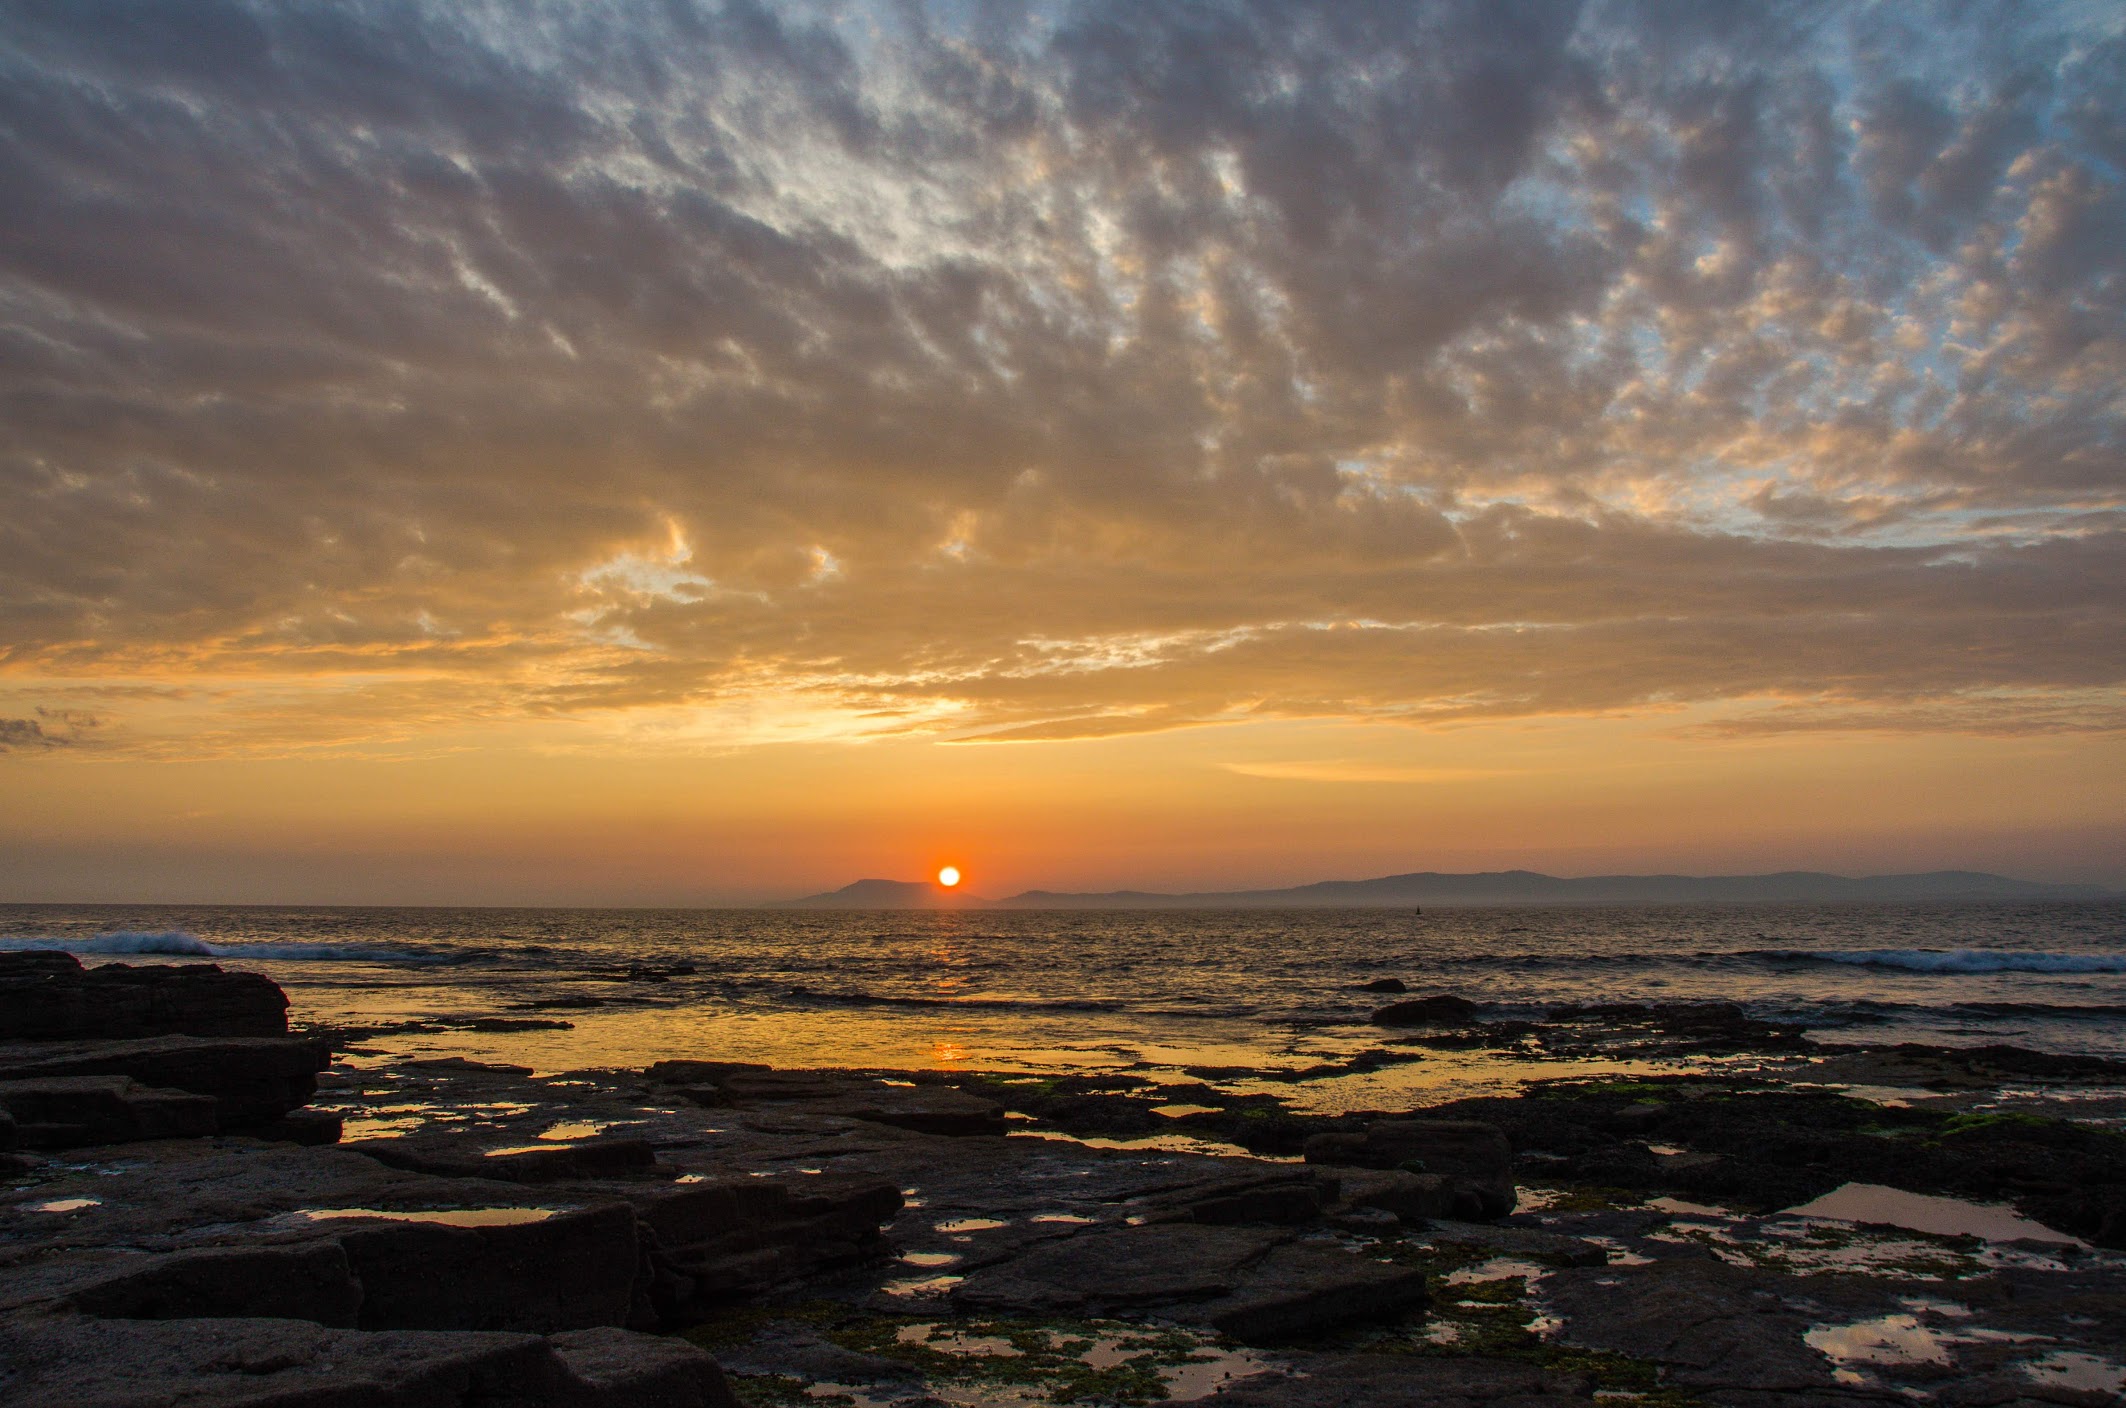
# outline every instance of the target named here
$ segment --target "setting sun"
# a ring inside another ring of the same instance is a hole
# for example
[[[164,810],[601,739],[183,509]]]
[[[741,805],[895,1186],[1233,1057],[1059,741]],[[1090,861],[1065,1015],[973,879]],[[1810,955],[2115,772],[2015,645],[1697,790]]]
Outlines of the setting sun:
[[[954,866],[945,866],[938,871],[936,878],[938,883],[942,886],[948,888],[957,886],[961,879],[961,872]]]

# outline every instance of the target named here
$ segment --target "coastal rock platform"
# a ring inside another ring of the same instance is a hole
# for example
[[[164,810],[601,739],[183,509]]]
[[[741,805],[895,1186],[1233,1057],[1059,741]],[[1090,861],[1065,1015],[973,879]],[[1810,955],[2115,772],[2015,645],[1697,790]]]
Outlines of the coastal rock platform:
[[[263,1404],[960,1404],[1204,1402],[1218,1408],[1590,1403],[1603,1399],[1775,1408],[1838,1404],[2099,1405],[2126,1392],[2126,1257],[2117,1252],[2126,1137],[2025,1104],[2011,1115],[1877,1102],[1768,1072],[1533,1083],[1521,1097],[1311,1116],[1254,1090],[1112,1078],[773,1069],[698,1055],[634,1070],[554,1073],[460,1059],[355,1058],[321,1071],[320,1044],[289,1036],[104,1038],[76,1031],[71,1040],[0,1042],[0,1065],[18,1085],[19,1170],[0,1194],[0,1402]],[[230,1114],[241,1071],[278,1094]],[[107,1113],[53,1140],[53,1109]],[[1726,1018],[1679,1024],[1688,1043]]]

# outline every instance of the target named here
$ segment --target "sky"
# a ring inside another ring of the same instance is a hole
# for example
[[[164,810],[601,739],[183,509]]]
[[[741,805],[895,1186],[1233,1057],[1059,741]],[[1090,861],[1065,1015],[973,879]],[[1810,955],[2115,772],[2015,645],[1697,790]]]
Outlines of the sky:
[[[559,3],[0,0],[0,900],[731,904],[960,865],[971,891],[1269,885],[1417,870],[1678,871],[1983,869],[2126,886],[2126,14],[2112,4],[1256,3]]]

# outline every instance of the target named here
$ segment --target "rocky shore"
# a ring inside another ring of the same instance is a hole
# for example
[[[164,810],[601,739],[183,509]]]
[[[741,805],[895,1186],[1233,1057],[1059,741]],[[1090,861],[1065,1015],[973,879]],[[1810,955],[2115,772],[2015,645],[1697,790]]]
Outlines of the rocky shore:
[[[1452,995],[1404,997],[1379,1012],[1380,1047],[1316,1069],[1074,1075],[766,1069],[688,1051],[639,1071],[536,1072],[519,1066],[370,1056],[350,1038],[292,1034],[272,983],[204,965],[81,966],[63,954],[0,954],[0,1402],[48,1405],[584,1405],[1136,1403],[1197,1400],[1222,1408],[1494,1404],[1965,1405],[2117,1404],[2126,1368],[2126,1134],[2072,1114],[2115,1107],[2126,1069],[2011,1049],[1812,1049],[1804,1035],[1719,1007],[1574,1009],[1535,1023],[1493,1023]],[[1441,1049],[1761,1057],[1681,1074],[1530,1082],[1519,1095],[1339,1114],[1308,1113],[1286,1097],[1296,1085],[1379,1071]]]

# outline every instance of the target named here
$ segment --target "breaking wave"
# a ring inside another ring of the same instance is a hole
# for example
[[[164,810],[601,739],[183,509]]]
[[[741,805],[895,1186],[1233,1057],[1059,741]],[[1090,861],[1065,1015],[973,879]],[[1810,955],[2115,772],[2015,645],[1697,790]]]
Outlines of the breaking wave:
[[[2088,954],[1982,949],[1935,950],[1885,949],[1877,950],[1765,950],[1758,956],[1790,962],[1817,962],[1901,970],[1919,973],[2126,973],[2126,954]]]
[[[405,964],[461,963],[473,956],[463,953],[427,953],[342,944],[266,942],[212,945],[185,930],[117,931],[84,937],[48,936],[0,936],[0,951],[58,951],[97,956],[156,955],[257,960],[369,962]]]

